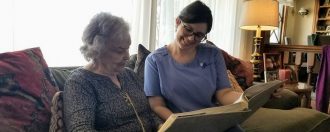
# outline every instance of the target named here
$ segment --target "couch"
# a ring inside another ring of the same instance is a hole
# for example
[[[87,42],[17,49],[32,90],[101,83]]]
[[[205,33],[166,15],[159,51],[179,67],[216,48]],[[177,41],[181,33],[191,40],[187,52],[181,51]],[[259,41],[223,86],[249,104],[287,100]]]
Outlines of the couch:
[[[242,127],[249,132],[294,132],[313,131],[317,132],[328,131],[330,130],[330,116],[311,109],[299,108],[300,102],[298,95],[288,90],[283,90],[281,94],[282,94],[282,98],[278,99],[273,98],[268,101],[264,106],[264,108],[261,108],[252,115],[244,122],[242,123]],[[222,51],[225,59],[227,68],[233,76],[229,76],[230,80],[240,80],[238,81],[231,81],[232,84],[236,84],[235,88],[244,90],[248,87],[252,85],[253,81],[252,65],[249,63],[241,60],[237,58],[233,57],[224,51]],[[131,56],[126,66],[127,67],[133,70],[140,76],[141,80],[143,80],[144,62],[146,57],[150,52],[145,48],[141,45],[139,45],[137,54]],[[63,89],[63,85],[71,70],[75,69],[75,67],[69,67],[65,68],[61,67],[54,67],[50,68],[53,75],[58,84],[60,89]],[[240,88],[237,88],[237,84],[238,84]]]
[[[61,115],[61,111],[51,111],[52,97],[59,91],[63,90],[63,86],[71,71],[78,67],[48,67],[39,48],[33,48],[25,50],[0,54],[0,131],[31,131],[35,132],[40,131],[48,131],[50,124],[51,114],[59,120],[51,122],[57,127],[63,127],[64,124],[58,124],[61,118],[58,114]],[[245,121],[241,124],[244,129],[249,132],[280,132],[296,132],[313,131],[317,132],[330,131],[330,116],[326,114],[310,109],[296,107],[300,105],[298,95],[285,89],[282,93],[283,98],[277,99],[270,99],[266,105],[258,110]],[[249,65],[242,65],[244,62],[227,54],[226,65],[230,65],[229,70],[237,81],[236,84],[240,85],[242,90],[253,84],[249,77]],[[137,55],[132,55],[126,66],[132,69],[143,79],[144,61],[149,52],[140,44]],[[56,128],[52,127],[49,131],[56,131]]]

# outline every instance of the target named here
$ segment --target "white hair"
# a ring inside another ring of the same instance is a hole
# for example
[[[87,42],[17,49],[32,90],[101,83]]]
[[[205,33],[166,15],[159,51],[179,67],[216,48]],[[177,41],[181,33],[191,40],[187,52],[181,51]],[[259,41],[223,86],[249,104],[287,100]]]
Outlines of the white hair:
[[[129,32],[129,26],[127,22],[125,22],[123,18],[115,16],[109,13],[102,12],[95,15],[85,29],[82,38],[83,44],[80,48],[81,53],[83,54],[85,59],[88,61],[98,58],[107,50],[107,45],[109,41],[116,39],[123,39],[123,37],[128,37],[122,34],[128,32]]]

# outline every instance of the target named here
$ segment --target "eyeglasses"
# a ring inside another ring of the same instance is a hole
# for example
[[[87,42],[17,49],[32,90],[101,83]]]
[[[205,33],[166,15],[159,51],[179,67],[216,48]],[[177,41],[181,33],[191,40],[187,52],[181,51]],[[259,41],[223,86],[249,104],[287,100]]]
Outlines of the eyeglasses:
[[[194,40],[197,41],[202,41],[206,39],[206,34],[205,34],[201,32],[193,32],[193,28],[192,30],[188,25],[181,21],[182,24],[184,29],[186,30],[183,30],[187,33],[186,34],[190,35],[194,35]]]

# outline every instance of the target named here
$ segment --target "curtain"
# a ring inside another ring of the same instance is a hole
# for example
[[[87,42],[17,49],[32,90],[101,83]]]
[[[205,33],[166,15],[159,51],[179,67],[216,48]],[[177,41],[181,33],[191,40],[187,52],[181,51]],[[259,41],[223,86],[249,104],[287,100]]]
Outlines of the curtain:
[[[90,20],[96,13],[102,12],[110,12],[115,15],[123,17],[130,25],[131,29],[131,36],[132,42],[130,52],[132,54],[137,53],[137,44],[142,44],[147,47],[152,51],[170,42],[174,38],[175,30],[175,19],[183,7],[194,1],[194,0],[98,0],[6,0],[1,0],[0,3],[0,43],[0,53],[5,52],[25,49],[35,47],[40,47],[43,53],[45,59],[49,66],[80,66],[86,64],[86,62],[78,49],[82,44],[81,38],[83,30]],[[237,38],[240,32],[237,21],[238,18],[236,9],[239,9],[236,0],[202,0],[211,8],[214,19],[213,24],[213,28],[207,38],[214,42],[217,46],[222,48],[230,54],[236,55],[239,47],[236,43],[240,43]]]
[[[132,54],[137,51],[136,48],[138,43],[149,44],[150,28],[150,18],[151,0],[68,0],[1,0],[0,3],[0,36],[0,53],[3,52],[12,51],[35,47],[40,47],[43,53],[45,59],[49,66],[80,66],[86,63],[78,48],[82,45],[81,37],[84,29],[94,15],[100,12],[109,12],[113,14],[124,18],[130,25],[132,42],[130,51]]]
[[[145,46],[143,47],[149,47],[150,50],[150,48],[154,42],[154,39],[153,39],[155,35],[153,35],[155,29],[154,24],[156,20],[155,19],[155,15],[157,15],[153,12],[155,11],[153,7],[156,2],[156,0],[133,0],[134,10],[133,9],[134,16],[133,14],[131,22],[132,21],[131,25],[132,27],[131,31],[132,37],[131,35],[132,40],[132,44],[130,48],[130,53],[133,54],[137,53],[138,48],[138,44],[141,44]]]
[[[209,40],[215,43],[219,47],[226,51],[230,54],[234,55],[234,50],[238,48],[235,43],[240,43],[234,40],[238,37],[234,35],[238,32],[240,32],[237,21],[238,21],[239,17],[237,17],[238,1],[236,0],[200,0],[209,6],[212,12],[213,18],[213,26],[211,32],[207,35]],[[156,38],[156,48],[159,48],[169,43],[174,40],[175,30],[175,20],[178,15],[183,8],[195,0],[158,0],[157,7],[157,24],[156,31],[157,29]]]

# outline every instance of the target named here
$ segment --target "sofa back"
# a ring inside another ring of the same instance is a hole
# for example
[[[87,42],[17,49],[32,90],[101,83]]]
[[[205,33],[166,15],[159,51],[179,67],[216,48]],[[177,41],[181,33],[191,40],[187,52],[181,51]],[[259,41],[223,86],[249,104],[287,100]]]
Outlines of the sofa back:
[[[232,56],[223,50],[219,48],[219,49],[223,54],[227,69],[232,73],[236,80],[243,90],[253,85],[253,74],[252,65],[251,63]],[[138,53],[136,54],[131,55],[129,60],[126,64],[125,67],[127,67],[131,69],[143,80],[144,72],[144,63],[146,58],[151,52],[145,48],[142,44],[139,44],[138,49]],[[73,69],[78,68],[79,67],[50,67],[50,71],[51,71],[60,90],[63,90],[63,88],[65,81],[68,77],[70,73]]]
[[[64,84],[66,80],[67,80],[69,76],[72,71],[73,70],[79,67],[49,67],[49,69],[51,73],[52,76],[54,77],[56,84],[60,91],[63,91],[64,87]]]

